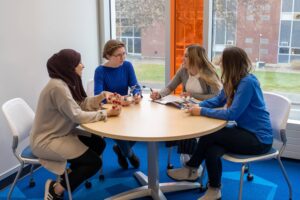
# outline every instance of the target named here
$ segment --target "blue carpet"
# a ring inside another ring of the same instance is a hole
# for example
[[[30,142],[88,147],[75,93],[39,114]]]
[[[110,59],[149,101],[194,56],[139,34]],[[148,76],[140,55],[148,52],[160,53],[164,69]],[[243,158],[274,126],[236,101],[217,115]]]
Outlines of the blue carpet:
[[[105,177],[104,181],[100,181],[97,174],[91,178],[92,188],[86,189],[84,185],[80,186],[73,194],[73,199],[100,200],[127,190],[140,186],[136,180],[132,175],[136,170],[131,168],[127,170],[123,170],[119,168],[116,157],[112,151],[113,140],[107,139],[107,146],[103,156],[104,164],[103,169]],[[288,188],[276,160],[270,160],[251,164],[251,170],[255,176],[253,182],[248,182],[245,177],[243,192],[243,200],[281,200],[288,199]],[[48,178],[55,179],[55,176],[44,169],[40,167],[34,174],[36,185],[33,189],[28,187],[29,177],[26,177],[19,181],[13,193],[12,199],[22,199],[39,200],[43,199],[44,189],[44,183]],[[240,165],[224,161],[223,164],[222,189],[222,200],[228,200],[237,199],[238,195],[240,172]],[[293,200],[300,200],[300,161],[285,159],[283,162],[293,186]],[[168,182],[173,181],[166,175],[167,155],[167,150],[162,142],[160,143],[159,154],[160,176],[160,182]],[[169,193],[165,194],[168,199],[175,200],[198,199],[202,194],[197,190],[191,190],[179,192]],[[134,146],[134,150],[141,160],[140,170],[145,173],[147,172],[147,154],[146,143],[139,142]],[[178,157],[175,148],[173,148],[172,163],[176,166],[180,166]],[[6,199],[9,189],[8,187],[0,191],[0,199]],[[139,200],[146,200],[152,198],[142,198]]]

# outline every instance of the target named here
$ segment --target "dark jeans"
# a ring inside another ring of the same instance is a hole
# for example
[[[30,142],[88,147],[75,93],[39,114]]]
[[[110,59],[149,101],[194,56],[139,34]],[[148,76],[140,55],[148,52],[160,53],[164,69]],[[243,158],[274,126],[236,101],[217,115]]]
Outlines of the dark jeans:
[[[105,148],[106,144],[102,137],[96,136],[97,135],[93,135],[90,137],[82,136],[78,136],[81,141],[87,146],[89,147],[87,151],[77,158],[69,160],[71,172],[68,175],[71,191],[74,191],[81,183],[95,174],[101,168],[102,164],[102,160],[100,159],[100,155],[101,155]],[[66,184],[65,179],[63,174],[61,177],[62,181],[61,182],[62,186],[66,189]]]
[[[205,160],[207,168],[209,182],[210,186],[215,187],[220,187],[221,183],[222,169],[222,165],[221,158],[224,154],[228,152],[240,154],[256,155],[263,154],[269,151],[273,144],[267,144],[261,143],[253,133],[237,127],[226,127],[216,132],[205,136],[200,137],[196,149],[191,158],[187,163],[188,166],[198,168],[201,163]]]
[[[137,142],[133,141],[127,141],[114,139],[114,140],[121,150],[122,154],[126,157],[131,157],[133,153],[132,146],[133,148],[133,145]]]
[[[196,138],[191,138],[193,139],[187,139],[176,141],[169,141],[165,142],[166,147],[178,146],[177,151],[178,154],[193,154],[196,148],[197,142]]]

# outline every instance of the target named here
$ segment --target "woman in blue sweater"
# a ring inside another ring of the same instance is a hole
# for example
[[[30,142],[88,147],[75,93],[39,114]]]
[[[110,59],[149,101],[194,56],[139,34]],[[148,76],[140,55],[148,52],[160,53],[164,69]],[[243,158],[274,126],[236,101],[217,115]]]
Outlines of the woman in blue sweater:
[[[203,101],[197,106],[190,108],[189,112],[193,115],[198,115],[231,121],[235,121],[236,126],[228,126],[214,133],[201,137],[197,145],[197,147],[190,160],[187,162],[185,167],[168,171],[169,176],[177,180],[195,180],[198,176],[197,169],[204,159],[206,163],[209,181],[209,186],[205,195],[198,200],[202,200],[221,199],[221,182],[222,168],[221,157],[227,152],[242,154],[262,154],[268,152],[272,146],[273,138],[269,114],[266,110],[266,108],[259,82],[255,76],[251,74],[252,66],[251,62],[244,50],[237,47],[229,47],[223,51],[221,64],[222,72],[221,79],[224,87],[219,95],[210,99]],[[224,109],[214,109],[222,107]]]
[[[131,63],[125,60],[126,52],[124,43],[120,41],[116,40],[109,40],[104,47],[103,54],[103,58],[107,59],[107,62],[102,65],[98,66],[95,71],[94,78],[94,95],[101,93],[103,91],[107,91],[120,94],[123,98],[122,103],[123,107],[129,105],[131,102],[127,100],[128,91],[130,88],[130,95],[133,95],[133,99],[134,103],[139,103],[141,99],[141,88],[138,83],[133,67]],[[133,153],[132,147],[135,143],[134,141],[130,141],[114,140],[117,144],[112,148],[118,157],[118,163],[122,168],[127,169],[128,167],[127,157],[130,162],[134,168],[138,168],[140,164],[138,157]]]

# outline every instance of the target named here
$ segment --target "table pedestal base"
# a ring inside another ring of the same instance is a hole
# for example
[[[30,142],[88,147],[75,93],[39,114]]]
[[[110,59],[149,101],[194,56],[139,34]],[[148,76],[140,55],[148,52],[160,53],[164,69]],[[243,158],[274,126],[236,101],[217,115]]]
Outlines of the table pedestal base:
[[[140,183],[143,186],[124,192],[119,194],[105,199],[106,200],[127,200],[144,197],[146,196],[150,196],[155,200],[165,200],[167,199],[163,193],[173,192],[178,191],[201,188],[200,187],[201,185],[197,182],[185,182],[187,181],[181,182],[177,182],[161,183],[159,184],[159,188],[156,192],[155,190],[150,188],[148,184],[148,177],[143,173],[139,171],[134,174],[136,178]]]
[[[158,156],[158,146],[156,142],[148,142],[148,177],[143,173],[139,171],[134,174],[136,178],[142,186],[125,192],[119,194],[105,199],[106,200],[129,200],[143,197],[147,196],[151,196],[155,200],[165,200],[167,199],[163,193],[179,191],[185,190],[192,189],[200,188],[200,183],[196,182],[185,182],[187,181],[181,182],[159,183],[159,179]]]

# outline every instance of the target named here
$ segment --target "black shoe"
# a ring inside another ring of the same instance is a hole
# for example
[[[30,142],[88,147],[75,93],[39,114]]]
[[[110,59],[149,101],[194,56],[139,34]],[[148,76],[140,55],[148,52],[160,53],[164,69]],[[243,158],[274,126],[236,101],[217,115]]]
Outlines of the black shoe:
[[[121,150],[118,145],[115,144],[113,147],[113,151],[117,154],[118,160],[119,165],[124,169],[128,169],[128,163],[126,157],[122,154]]]
[[[138,157],[137,157],[133,152],[131,157],[128,157],[129,160],[131,164],[134,168],[139,168],[140,164],[140,161]]]
[[[49,179],[46,182],[45,187],[44,200],[63,200],[63,194],[61,195],[57,195],[54,190],[54,187],[55,181],[53,181]]]

